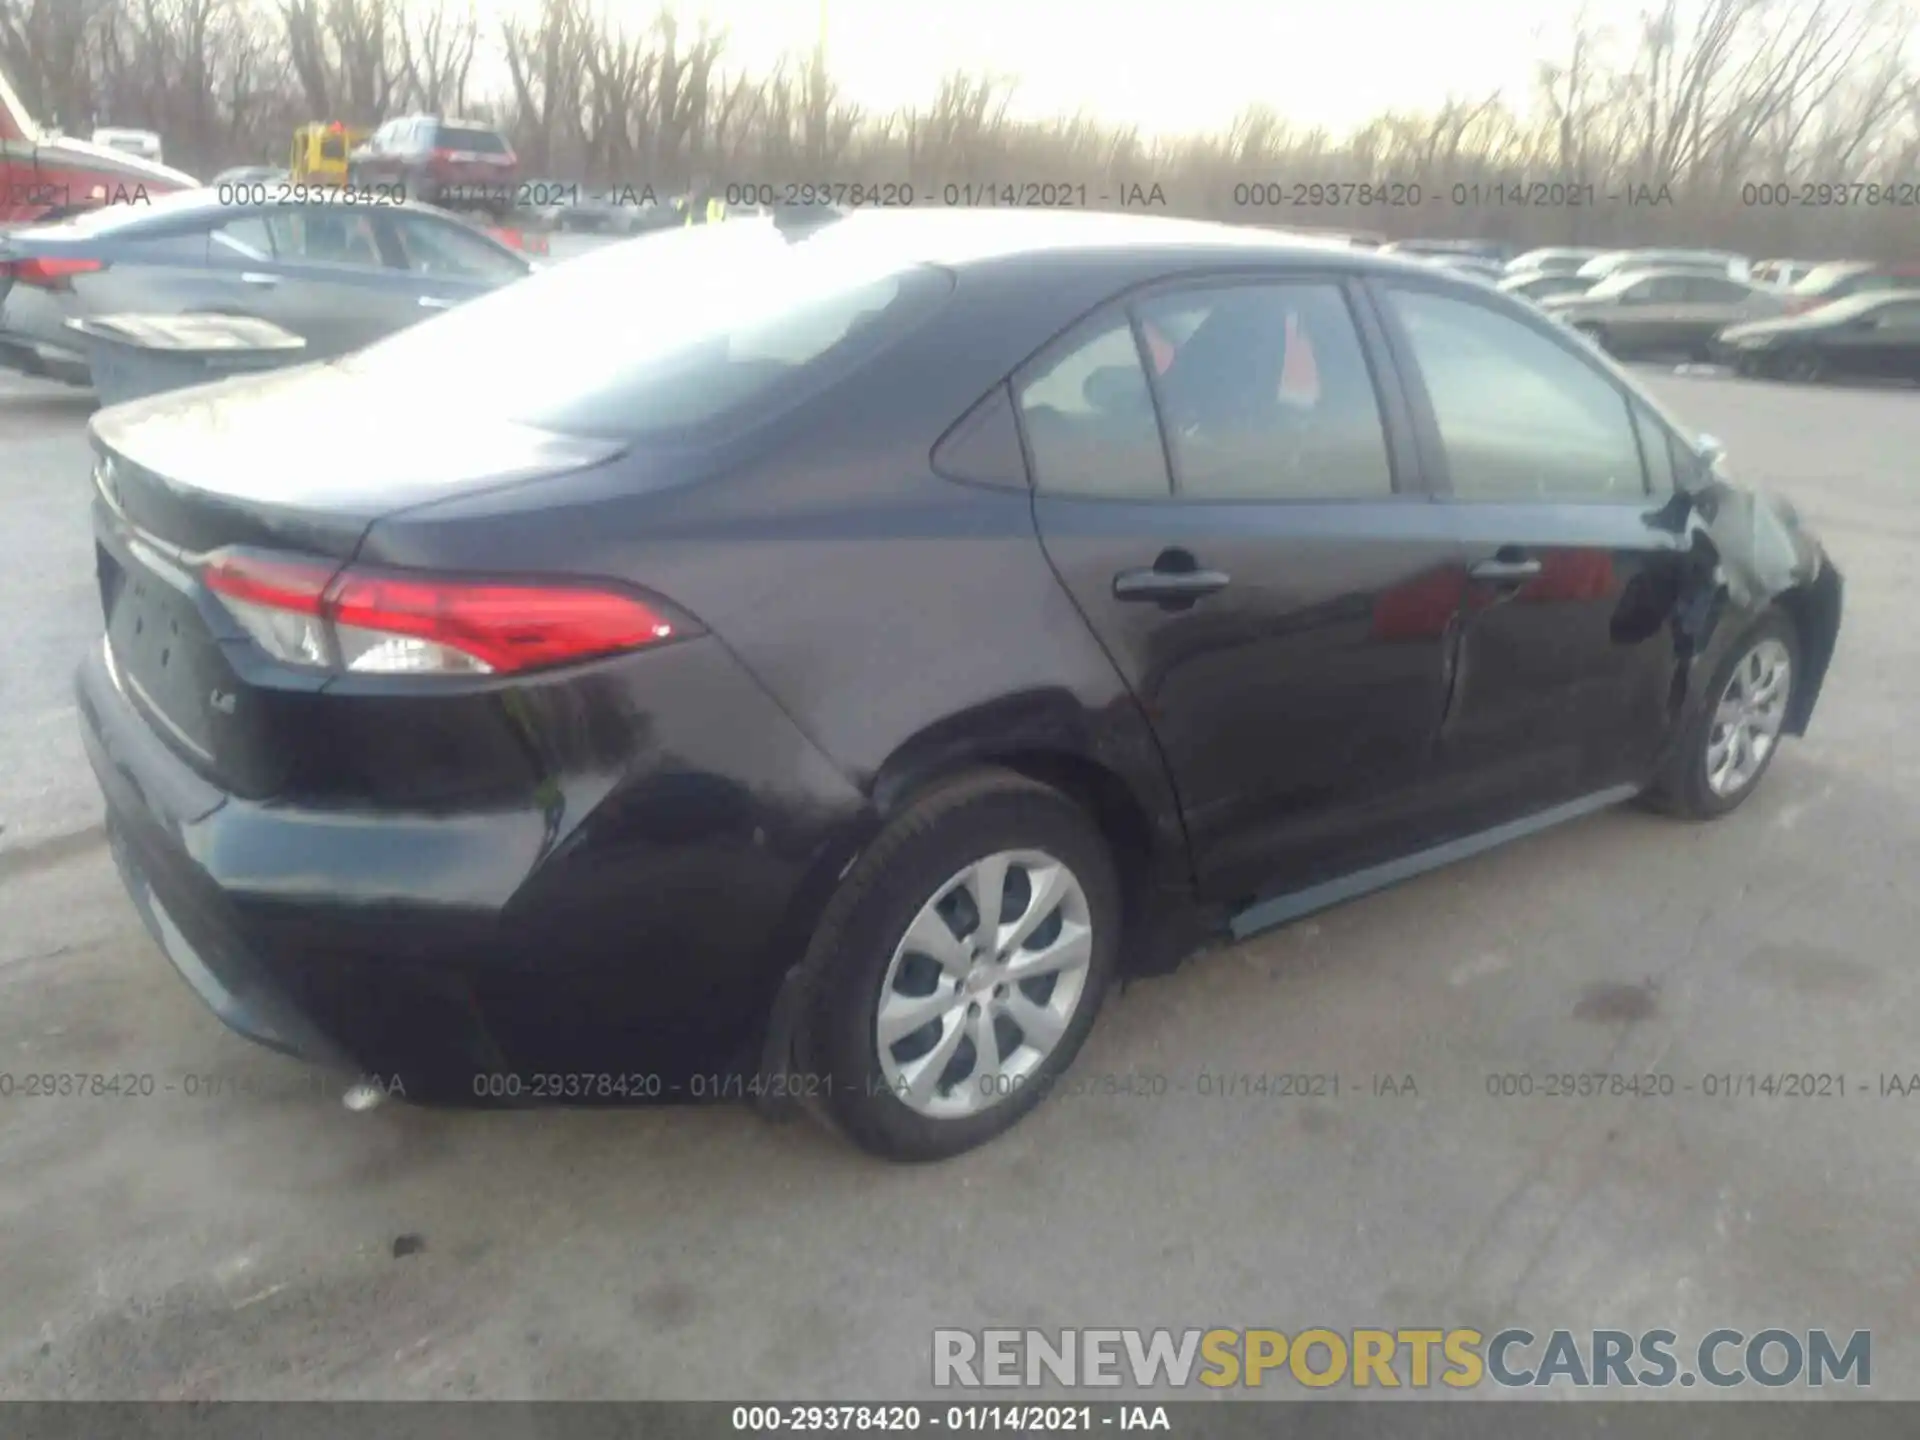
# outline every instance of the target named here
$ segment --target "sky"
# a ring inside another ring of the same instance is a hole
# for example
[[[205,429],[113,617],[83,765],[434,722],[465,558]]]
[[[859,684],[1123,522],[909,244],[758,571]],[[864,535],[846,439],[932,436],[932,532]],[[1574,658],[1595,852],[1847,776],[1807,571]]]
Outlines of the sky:
[[[688,30],[703,16],[728,29],[727,67],[765,72],[783,55],[811,51],[825,7],[829,66],[850,100],[881,113],[932,100],[942,75],[956,68],[1015,80],[1013,113],[1039,118],[1078,111],[1160,136],[1224,131],[1249,104],[1264,103],[1297,125],[1343,132],[1389,109],[1435,109],[1450,97],[1479,98],[1499,89],[1519,108],[1533,96],[1536,61],[1563,48],[1577,12],[1626,34],[1649,0],[1463,0],[1444,6],[1413,0],[1044,0],[675,0],[674,11]],[[659,11],[657,0],[592,0],[638,31]],[[483,16],[513,10],[533,0],[480,0]]]

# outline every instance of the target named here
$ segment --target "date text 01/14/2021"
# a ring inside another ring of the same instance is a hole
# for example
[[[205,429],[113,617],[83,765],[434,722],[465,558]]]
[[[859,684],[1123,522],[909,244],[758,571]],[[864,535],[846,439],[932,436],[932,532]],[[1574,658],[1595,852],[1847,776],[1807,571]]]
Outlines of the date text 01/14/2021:
[[[731,1419],[734,1432],[784,1435],[799,1432],[904,1432],[931,1431],[1012,1433],[1089,1433],[1104,1430],[1168,1432],[1173,1428],[1164,1406],[1150,1404],[1072,1405],[1022,1403],[925,1406],[910,1402],[899,1404],[781,1404],[733,1406]]]
[[[1203,1071],[1183,1078],[1143,1071],[1126,1073],[1067,1074],[1041,1077],[987,1076],[978,1081],[983,1093],[1006,1095],[1030,1086],[1053,1097],[1110,1098],[1332,1099],[1341,1096],[1418,1097],[1419,1085],[1411,1074],[1374,1074],[1356,1081],[1333,1072],[1252,1073]],[[850,1087],[831,1075],[802,1072],[747,1074],[740,1072],[698,1074],[673,1081],[652,1072],[480,1072],[471,1077],[472,1094],[480,1099],[683,1101],[821,1099]],[[871,1097],[889,1089],[903,1091],[906,1084],[872,1076],[851,1085]]]
[[[1669,187],[1634,184],[1602,189],[1589,182],[1456,182],[1445,188],[1427,186],[1417,181],[1349,182],[1264,182],[1242,182],[1233,186],[1232,203],[1238,209],[1413,209],[1438,204],[1463,209],[1500,208],[1593,208],[1603,204],[1658,208],[1674,203]]]

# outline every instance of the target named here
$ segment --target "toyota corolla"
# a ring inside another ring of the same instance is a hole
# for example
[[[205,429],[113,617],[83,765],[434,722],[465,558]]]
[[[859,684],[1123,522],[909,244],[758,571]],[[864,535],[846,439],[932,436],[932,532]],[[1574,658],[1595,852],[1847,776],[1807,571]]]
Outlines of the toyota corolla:
[[[161,949],[227,1025],[278,1049],[403,1081],[408,1098],[471,1103],[699,1098],[773,1084],[881,1155],[930,1160],[975,1146],[1027,1114],[1076,1056],[1115,977],[1167,969],[1215,935],[1250,933],[1595,809],[1640,797],[1693,820],[1732,812],[1814,711],[1841,620],[1840,576],[1790,508],[1736,487],[1721,459],[1596,350],[1520,301],[1433,268],[1250,230],[1091,214],[863,213],[799,236],[751,221],[625,242],[536,276],[341,360],[104,410],[93,419],[93,511],[105,636],[77,677],[84,731],[128,889]],[[313,413],[355,417],[324,440],[307,438]]]

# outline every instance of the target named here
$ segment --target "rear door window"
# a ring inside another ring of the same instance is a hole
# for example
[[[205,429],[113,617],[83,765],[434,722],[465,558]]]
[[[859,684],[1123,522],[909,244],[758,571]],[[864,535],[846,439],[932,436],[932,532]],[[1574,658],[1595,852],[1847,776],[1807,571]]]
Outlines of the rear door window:
[[[1329,283],[1276,282],[1171,294],[1146,301],[1138,307],[1144,333],[1165,337],[1171,353],[1155,360],[1156,384],[1177,493],[1185,498],[1253,501],[1377,499],[1393,494],[1393,480],[1381,409],[1354,321],[1339,286]]]

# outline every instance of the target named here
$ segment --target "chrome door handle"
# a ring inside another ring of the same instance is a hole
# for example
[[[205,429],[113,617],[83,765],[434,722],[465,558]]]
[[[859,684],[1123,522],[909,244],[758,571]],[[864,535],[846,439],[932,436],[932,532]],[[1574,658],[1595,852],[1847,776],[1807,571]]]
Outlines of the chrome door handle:
[[[281,277],[277,275],[263,272],[242,272],[239,278],[245,284],[252,286],[265,288],[276,286],[281,282]]]

